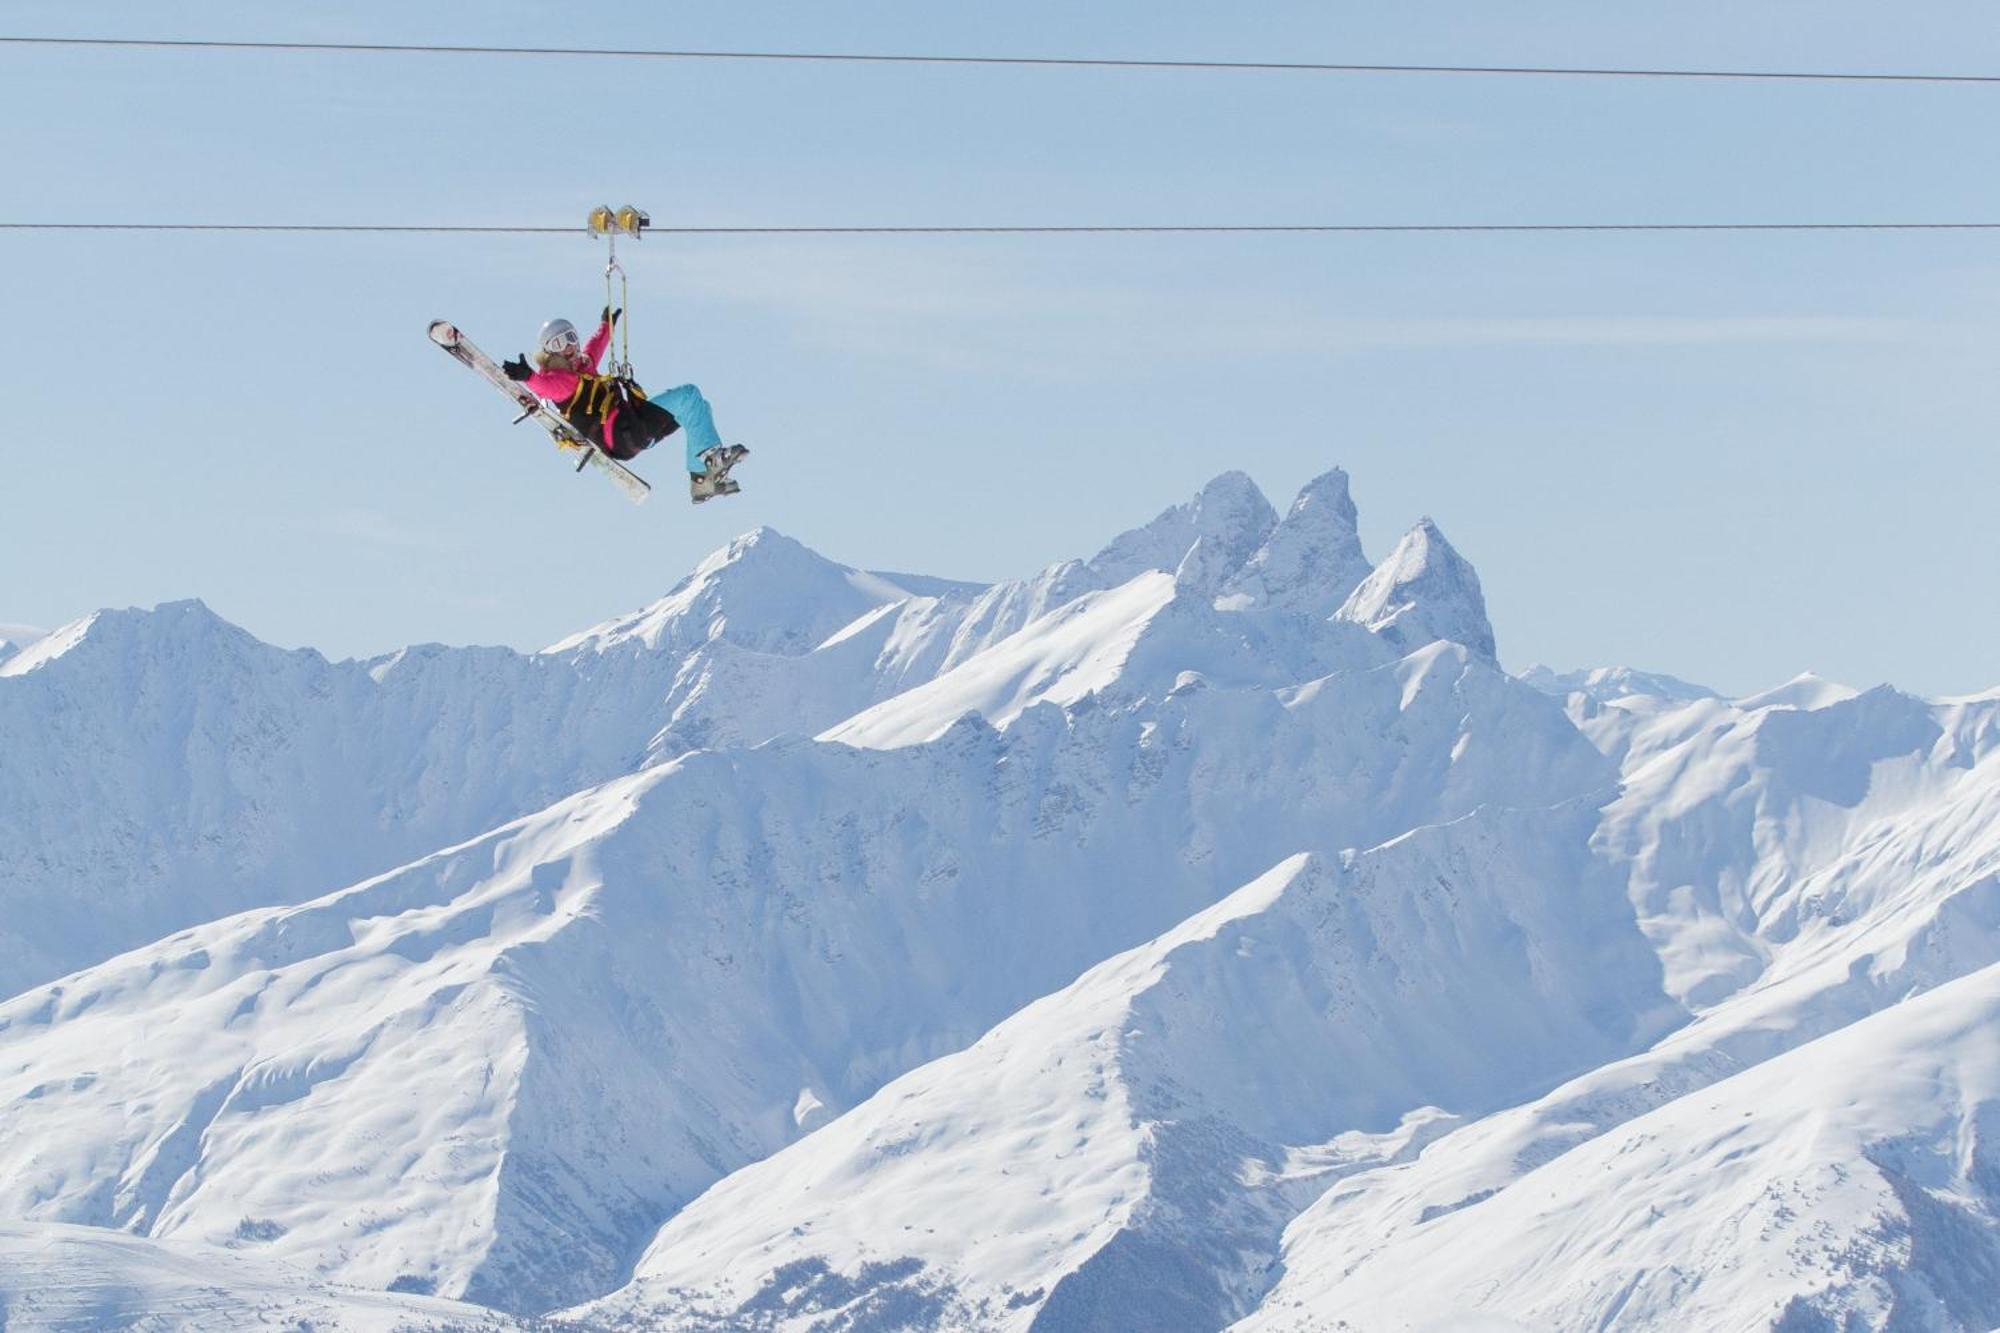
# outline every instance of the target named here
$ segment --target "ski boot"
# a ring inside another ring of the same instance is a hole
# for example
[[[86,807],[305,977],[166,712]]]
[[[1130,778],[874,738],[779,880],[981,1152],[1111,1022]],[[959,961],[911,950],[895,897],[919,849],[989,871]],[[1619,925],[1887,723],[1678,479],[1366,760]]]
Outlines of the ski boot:
[[[737,494],[740,490],[740,485],[729,479],[708,474],[690,474],[690,496],[693,503],[699,504],[718,496]]]
[[[740,445],[714,447],[704,451],[699,457],[707,470],[706,475],[720,480],[726,480],[729,472],[749,451]]]

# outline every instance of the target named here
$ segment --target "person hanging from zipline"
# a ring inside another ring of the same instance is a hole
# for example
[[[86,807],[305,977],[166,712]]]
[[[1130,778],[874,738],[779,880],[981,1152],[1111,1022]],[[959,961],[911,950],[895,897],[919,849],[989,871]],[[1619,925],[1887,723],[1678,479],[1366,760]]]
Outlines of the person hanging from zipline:
[[[505,375],[553,405],[580,434],[600,445],[611,458],[626,462],[677,431],[684,432],[686,462],[692,498],[698,502],[740,489],[727,475],[730,468],[748,452],[743,446],[723,445],[708,402],[695,384],[684,384],[650,396],[617,363],[608,375],[598,370],[622,311],[605,306],[597,329],[585,343],[569,319],[555,318],[543,324],[532,359],[526,353],[502,364]]]

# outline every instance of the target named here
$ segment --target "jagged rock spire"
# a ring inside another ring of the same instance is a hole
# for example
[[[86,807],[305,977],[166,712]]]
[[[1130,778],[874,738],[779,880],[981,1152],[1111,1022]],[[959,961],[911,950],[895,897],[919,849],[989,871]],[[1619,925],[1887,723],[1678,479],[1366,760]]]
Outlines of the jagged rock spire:
[[[1198,542],[1206,548],[1195,565],[1215,579],[1247,562],[1278,523],[1276,511],[1248,475],[1232,470],[1213,479],[1190,501],[1166,510],[1146,525],[1121,534],[1089,561],[1087,568],[1101,586],[1116,586],[1148,570],[1177,571]]]
[[[1336,467],[1305,484],[1287,513],[1252,556],[1221,589],[1229,609],[1275,609],[1323,618],[1331,614],[1371,571],[1359,539],[1357,510],[1350,493],[1348,473]]]
[[[1425,517],[1403,537],[1394,550],[1348,597],[1334,617],[1371,629],[1407,652],[1439,639],[1458,643],[1489,659],[1496,656],[1494,637],[1477,575],[1471,564],[1455,550],[1430,518]]]

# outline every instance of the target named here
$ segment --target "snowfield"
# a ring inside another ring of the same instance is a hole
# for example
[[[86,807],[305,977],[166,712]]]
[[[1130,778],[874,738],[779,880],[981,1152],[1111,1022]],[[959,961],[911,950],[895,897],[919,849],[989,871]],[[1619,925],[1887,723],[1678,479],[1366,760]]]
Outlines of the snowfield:
[[[1804,677],[1742,700],[1640,669],[1502,671],[1477,574],[1428,518],[1371,566],[1343,472],[1314,480],[1282,515],[1238,472],[1084,558],[991,587],[845,567],[765,528],[720,549],[657,603],[535,653],[427,645],[359,663],[270,648],[193,603],[96,613],[0,657],[0,1328],[216,1327],[813,1329],[1993,1328],[2000,1305],[2000,692],[1940,702]]]
[[[251,1254],[155,1241],[114,1230],[78,1226],[0,1224],[0,1315],[7,1329],[30,1333],[124,1329],[272,1330],[276,1333],[295,1333],[308,1329],[340,1329],[363,1333],[530,1333],[527,1323],[481,1307],[414,1295],[338,1287],[302,1271]]]

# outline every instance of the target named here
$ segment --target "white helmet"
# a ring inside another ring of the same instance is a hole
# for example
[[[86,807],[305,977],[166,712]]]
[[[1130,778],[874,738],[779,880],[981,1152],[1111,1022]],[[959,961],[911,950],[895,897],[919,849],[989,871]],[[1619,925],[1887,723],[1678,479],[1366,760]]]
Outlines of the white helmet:
[[[542,326],[538,338],[538,347],[543,356],[574,355],[581,349],[581,342],[577,329],[568,319],[557,318],[549,321]]]

